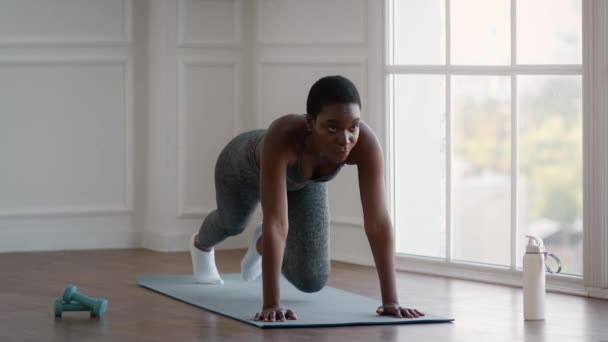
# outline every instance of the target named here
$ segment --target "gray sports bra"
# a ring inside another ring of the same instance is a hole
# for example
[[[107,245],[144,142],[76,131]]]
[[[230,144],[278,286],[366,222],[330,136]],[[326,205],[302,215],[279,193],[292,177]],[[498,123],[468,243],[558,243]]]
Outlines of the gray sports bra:
[[[333,179],[339,172],[344,165],[344,163],[340,163],[339,166],[334,173],[327,175],[319,177],[314,177],[310,179],[307,179],[302,176],[300,172],[301,164],[302,157],[305,146],[305,139],[306,135],[303,136],[297,155],[297,159],[295,163],[287,166],[287,176],[288,186],[291,182],[292,185],[303,185],[314,182],[327,182]]]

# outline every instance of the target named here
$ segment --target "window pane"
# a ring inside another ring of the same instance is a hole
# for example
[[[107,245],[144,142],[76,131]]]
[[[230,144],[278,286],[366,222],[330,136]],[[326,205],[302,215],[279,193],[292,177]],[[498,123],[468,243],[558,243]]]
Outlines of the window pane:
[[[521,257],[525,253],[526,233],[543,238],[549,252],[555,254],[561,259],[563,266],[562,273],[582,275],[582,245],[583,241],[582,208],[582,87],[581,76],[518,76],[518,83],[520,154],[518,186],[519,203],[518,208],[518,253]],[[518,268],[523,262],[518,257]]]
[[[392,48],[394,55],[391,63],[396,64],[445,64],[445,0],[394,0],[393,5],[394,44]]]
[[[508,266],[510,262],[511,182],[511,139],[510,98],[510,78],[501,76],[454,76],[452,83],[452,130],[453,134],[452,185],[453,258],[460,260]]]
[[[582,64],[582,9],[581,0],[539,0],[531,1],[527,0],[517,2],[517,64]]]
[[[510,0],[451,0],[451,58],[452,64],[463,64],[468,65],[472,64],[485,65],[505,65],[510,64],[511,35],[510,30]]]
[[[445,161],[445,76],[429,75],[395,75],[392,79],[394,98],[390,100],[394,105],[395,158],[397,253],[411,254],[445,258],[445,192],[446,186]]]

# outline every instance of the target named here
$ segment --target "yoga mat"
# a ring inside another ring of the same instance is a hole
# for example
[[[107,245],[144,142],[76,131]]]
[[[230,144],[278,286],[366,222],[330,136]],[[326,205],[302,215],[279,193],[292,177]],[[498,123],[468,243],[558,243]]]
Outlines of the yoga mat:
[[[222,274],[224,285],[208,285],[194,283],[192,275],[142,275],[137,278],[137,283],[143,287],[217,314],[225,316],[262,328],[314,327],[364,325],[409,324],[418,323],[444,323],[453,321],[454,319],[437,316],[424,311],[424,308],[417,308],[426,315],[418,318],[399,318],[377,315],[375,312],[381,301],[334,288],[326,287],[317,293],[305,293],[298,290],[282,276],[280,280],[281,288],[281,306],[292,310],[298,315],[298,320],[288,320],[284,322],[266,322],[253,320],[255,313],[260,311],[262,303],[262,284],[261,277],[254,281],[248,282],[243,281],[240,274]]]

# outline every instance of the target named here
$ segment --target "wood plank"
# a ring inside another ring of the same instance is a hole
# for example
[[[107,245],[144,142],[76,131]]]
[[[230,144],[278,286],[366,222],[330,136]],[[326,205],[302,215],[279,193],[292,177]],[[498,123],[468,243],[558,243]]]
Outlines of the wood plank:
[[[0,341],[25,340],[39,341],[54,340],[90,341],[113,340],[168,341],[240,340],[251,341],[273,340],[308,341],[401,341],[608,341],[608,301],[551,293],[547,293],[547,321],[523,322],[522,289],[503,286],[402,272],[398,273],[398,289],[401,302],[405,306],[455,318],[454,323],[425,325],[380,326],[262,330],[191,306],[139,287],[135,282],[136,276],[142,274],[183,274],[191,272],[190,258],[188,253],[160,253],[142,249],[98,250],[0,254]],[[62,318],[53,318],[52,303],[69,283],[75,283],[81,292],[96,297],[106,297],[110,303],[107,313],[101,320],[91,319],[85,313],[65,313]],[[374,268],[333,262],[329,285],[371,297],[379,298],[378,282]],[[216,258],[221,273],[237,273],[244,250],[217,251]]]

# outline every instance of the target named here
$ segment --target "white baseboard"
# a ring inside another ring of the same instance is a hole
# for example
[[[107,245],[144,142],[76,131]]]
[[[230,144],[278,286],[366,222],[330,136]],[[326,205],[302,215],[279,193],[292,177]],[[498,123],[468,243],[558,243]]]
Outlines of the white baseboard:
[[[604,299],[608,300],[608,289],[597,288],[591,287],[587,287],[587,289],[589,293],[589,297],[595,298]]]

